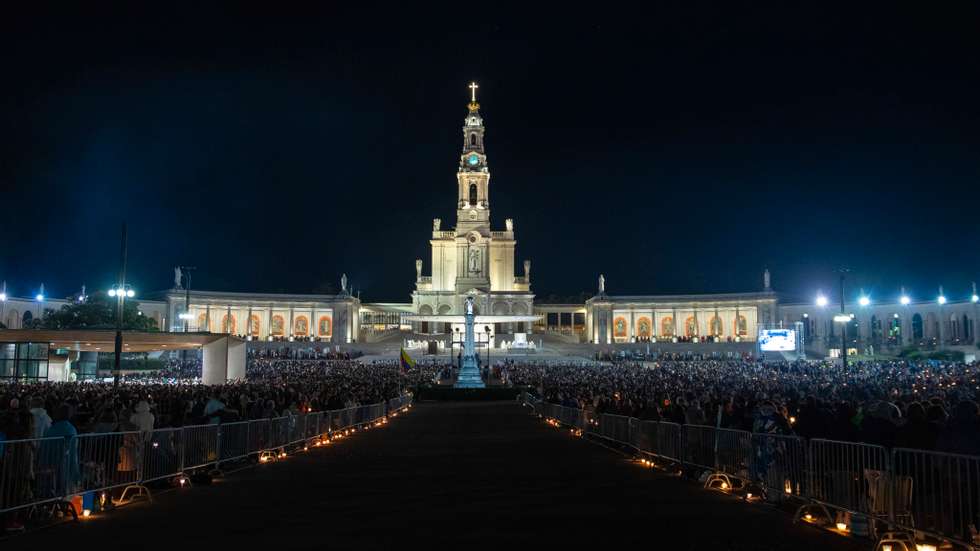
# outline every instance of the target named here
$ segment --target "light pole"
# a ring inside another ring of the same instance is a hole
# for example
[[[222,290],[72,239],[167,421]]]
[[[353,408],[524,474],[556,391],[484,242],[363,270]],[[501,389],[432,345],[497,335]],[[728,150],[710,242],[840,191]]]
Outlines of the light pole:
[[[906,293],[904,286],[901,288],[900,303],[904,307],[903,310],[902,323],[900,323],[900,334],[901,338],[898,342],[899,346],[905,345],[906,343],[911,344],[914,340],[914,335],[912,329],[912,321],[908,315],[911,298]],[[909,329],[907,336],[904,328],[906,325],[906,321]]]
[[[972,282],[972,290],[971,301],[974,306],[974,320],[977,320],[978,304],[980,304],[980,295],[978,295],[977,287],[976,282]],[[976,343],[980,342],[977,336],[977,321],[974,321],[971,330],[971,334],[973,342]]]
[[[44,284],[42,283],[40,287],[40,291],[35,297],[36,301],[38,304],[38,310],[36,320],[32,320],[32,324],[39,323],[43,318],[43,304],[45,297],[45,293]]]
[[[7,300],[7,286],[6,281],[2,281],[2,287],[0,287],[0,324],[3,324],[4,317],[5,311],[5,304]]]
[[[180,266],[181,273],[186,275],[186,282],[184,283],[185,291],[185,313],[180,317],[184,320],[183,329],[185,333],[189,331],[189,321],[191,317],[189,307],[189,295],[191,286],[192,276],[191,272],[196,269],[196,267],[190,266]]]
[[[128,288],[125,282],[126,274],[127,248],[127,228],[124,221],[122,225],[121,244],[121,260],[118,285],[113,289],[110,289],[108,293],[110,297],[117,297],[116,320],[116,329],[114,351],[114,356],[113,382],[114,388],[118,386],[123,341],[122,332],[123,302],[127,296],[132,297],[136,295],[132,288]]]
[[[937,299],[939,307],[938,337],[940,350],[944,349],[945,345],[944,340],[944,333],[943,329],[947,322],[944,318],[943,307],[947,302],[947,299],[944,294],[943,286],[939,285],[939,295]]]
[[[487,355],[487,382],[490,383],[491,371],[491,346],[491,327],[489,326],[485,326],[485,330],[487,337],[487,346],[488,350]]]
[[[842,347],[842,365],[846,370],[847,366],[847,326],[851,318],[845,314],[845,301],[844,286],[846,269],[840,269],[840,315],[837,319],[845,319],[842,325],[841,337]]]

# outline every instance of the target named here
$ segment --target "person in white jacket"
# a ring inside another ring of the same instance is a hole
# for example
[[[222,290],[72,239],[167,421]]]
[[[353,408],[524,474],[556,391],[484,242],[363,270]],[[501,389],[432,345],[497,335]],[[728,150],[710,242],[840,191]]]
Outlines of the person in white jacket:
[[[155,417],[150,411],[149,405],[145,400],[138,403],[135,408],[135,413],[132,414],[130,418],[130,422],[137,426],[139,430],[145,432],[152,431],[154,427]]]
[[[30,403],[31,408],[30,412],[33,418],[33,438],[42,438],[45,432],[52,425],[52,420],[46,411],[43,399],[36,397],[32,397]]]

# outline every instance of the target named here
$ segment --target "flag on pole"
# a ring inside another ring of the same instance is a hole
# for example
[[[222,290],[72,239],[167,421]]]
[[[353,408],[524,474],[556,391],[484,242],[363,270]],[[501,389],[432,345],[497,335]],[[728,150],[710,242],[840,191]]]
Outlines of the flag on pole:
[[[411,368],[415,367],[415,362],[404,348],[401,348],[400,357],[400,362],[402,370],[406,372]]]

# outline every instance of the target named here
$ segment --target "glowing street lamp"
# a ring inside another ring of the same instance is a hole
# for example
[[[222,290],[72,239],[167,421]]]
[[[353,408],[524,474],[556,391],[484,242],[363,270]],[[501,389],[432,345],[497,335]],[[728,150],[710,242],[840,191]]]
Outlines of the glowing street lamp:
[[[828,303],[828,301],[827,297],[821,294],[819,294],[816,299],[816,305],[819,307],[826,307]]]
[[[901,304],[906,306],[910,304],[911,300],[909,296],[903,294],[900,298],[900,302]]]
[[[944,295],[940,294],[937,299],[938,304],[943,305],[947,303],[947,299]]]
[[[865,307],[869,306],[871,302],[870,298],[867,296],[864,295],[860,296],[859,301],[860,306]]]
[[[972,289],[971,302],[975,304],[979,302],[980,302],[980,295],[978,295],[977,289],[976,282],[972,282]]]

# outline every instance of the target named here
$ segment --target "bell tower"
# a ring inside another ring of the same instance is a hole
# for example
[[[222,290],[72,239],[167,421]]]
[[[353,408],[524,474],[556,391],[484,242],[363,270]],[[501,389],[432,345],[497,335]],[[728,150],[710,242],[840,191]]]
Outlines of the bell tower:
[[[468,106],[468,112],[462,129],[464,141],[457,174],[458,186],[457,217],[457,231],[464,232],[476,231],[485,236],[489,236],[489,172],[484,145],[485,129],[476,98],[477,85],[474,81],[469,86],[471,93],[471,100]]]

